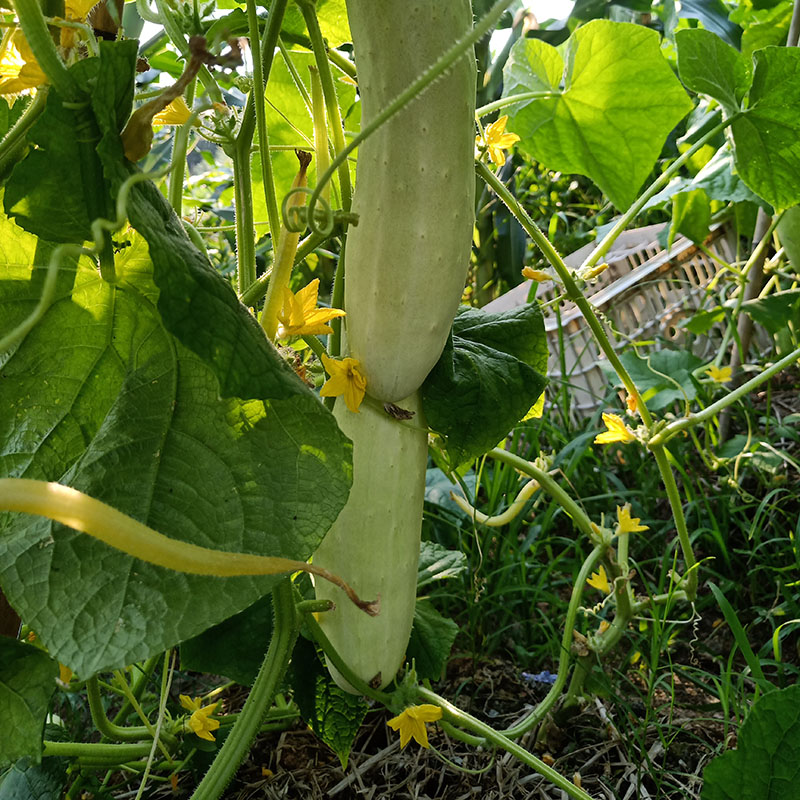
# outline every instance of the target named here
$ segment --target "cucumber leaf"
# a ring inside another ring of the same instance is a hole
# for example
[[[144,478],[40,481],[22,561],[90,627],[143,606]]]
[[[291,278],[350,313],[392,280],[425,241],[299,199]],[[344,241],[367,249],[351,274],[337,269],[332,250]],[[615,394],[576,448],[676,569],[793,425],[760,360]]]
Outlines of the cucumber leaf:
[[[443,353],[422,386],[423,408],[429,425],[444,437],[445,447],[452,464],[458,464],[484,453],[496,445],[525,414],[544,390],[548,351],[543,320],[538,304],[530,303],[499,313],[490,313],[463,306],[459,309]]]
[[[5,356],[0,380],[0,475],[61,481],[117,508],[168,536],[213,548],[308,559],[348,497],[352,448],[320,401],[283,365],[257,327],[242,318],[248,314],[210,267],[188,266],[200,258],[175,237],[175,253],[162,253],[161,272],[168,291],[189,293],[186,312],[201,315],[193,319],[181,319],[174,310],[181,299],[167,298],[166,309],[173,317],[160,316],[165,293],[153,283],[157,270],[146,243],[138,235],[117,255],[116,285],[103,282],[92,262],[62,265],[56,292],[57,300],[18,348]],[[31,626],[34,627],[51,654],[83,676],[122,666],[165,650],[251,605],[269,590],[281,576],[218,579],[177,573],[138,561],[106,544],[41,518],[12,513],[0,516],[0,580],[8,600]],[[38,301],[48,248],[7,220],[0,220],[0,336],[21,321]],[[227,372],[219,355],[239,348],[252,359],[246,366],[241,355],[231,355]],[[169,332],[170,326],[187,336],[205,360]],[[172,265],[176,274],[163,277]]]
[[[761,325],[774,335],[778,334],[790,324],[796,327],[800,324],[800,289],[790,289],[743,303],[742,310],[749,314],[755,322]]]
[[[414,620],[406,657],[408,661],[413,663],[419,680],[428,680],[437,681],[441,679],[442,673],[459,630],[458,625],[452,620],[441,615],[429,601],[418,599],[415,607]]]
[[[58,665],[47,653],[34,646],[6,637],[0,637],[0,716],[4,730],[0,738],[0,769],[6,769],[23,757],[29,757],[35,764],[41,760],[43,731],[49,703],[56,688]]]
[[[330,677],[313,643],[300,636],[296,643],[290,668],[293,696],[303,718],[321,740],[331,747],[340,759],[342,770],[346,768],[352,745],[369,708],[363,698],[340,689]]]
[[[737,749],[726,752],[712,760],[704,770],[701,800],[737,800],[744,798],[763,800],[800,800],[800,783],[796,780],[800,752],[800,686],[795,685],[763,695],[756,702],[739,732]]]
[[[454,577],[468,569],[467,558],[463,552],[450,550],[434,542],[428,541],[422,541],[420,550],[417,585],[418,590],[432,582]]]
[[[575,31],[568,40],[564,57],[553,47],[537,39],[525,38],[516,41],[504,71],[504,97],[532,91],[548,91],[552,97],[526,100],[510,106],[507,130],[520,136],[519,148],[552,170],[589,176],[620,210],[628,207],[651,171],[671,130],[693,106],[659,49],[659,34],[637,25],[595,19]]]
[[[64,759],[45,758],[39,765],[27,757],[17,762],[13,767],[0,776],[0,800],[61,800],[66,779]]]

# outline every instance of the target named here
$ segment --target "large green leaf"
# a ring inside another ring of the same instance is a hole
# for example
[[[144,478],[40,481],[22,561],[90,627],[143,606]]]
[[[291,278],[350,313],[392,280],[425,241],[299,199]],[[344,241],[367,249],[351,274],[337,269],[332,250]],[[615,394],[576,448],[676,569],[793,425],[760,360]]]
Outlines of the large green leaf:
[[[348,24],[345,0],[316,0],[316,12],[321,31],[323,36],[331,47],[337,47],[352,40]],[[306,34],[306,28],[302,14],[295,3],[291,3],[287,9],[282,26],[283,31],[290,34]]]
[[[711,32],[703,29],[685,29],[677,32],[675,37],[678,53],[678,68],[681,79],[688,88],[695,92],[708,95],[719,101],[729,116],[738,111],[742,99],[750,85],[749,65],[747,60],[733,47]]]
[[[29,757],[35,762],[40,762],[42,750],[42,739],[48,705],[56,686],[55,680],[58,675],[58,666],[47,653],[33,646],[5,637],[0,637],[0,718],[3,728],[0,738],[0,769],[5,769],[24,757]]]
[[[567,43],[564,58],[555,48],[539,40],[524,38],[514,45],[504,72],[504,97],[528,91],[551,91],[555,97],[523,101],[510,107],[508,129],[522,137],[519,147],[551,169],[588,175],[619,209],[628,207],[652,169],[669,132],[693,106],[659,50],[659,34],[637,25],[595,20],[576,30]]]
[[[80,489],[172,537],[210,547],[304,559],[310,555],[346,500],[350,478],[350,445],[318,399],[280,361],[255,325],[248,325],[220,287],[224,282],[208,267],[205,273],[186,249],[161,256],[162,291],[153,284],[154,267],[146,244],[136,236],[117,258],[118,283],[103,283],[92,263],[66,264],[61,271],[56,302],[22,343],[4,359],[0,390],[0,471],[3,475],[57,480]],[[276,578],[206,578],[177,573],[142,563],[93,539],[45,520],[17,514],[4,516],[0,530],[0,582],[13,605],[37,631],[52,654],[83,676],[144,658],[192,636],[250,605],[272,587]],[[5,262],[0,267],[0,333],[5,333],[31,310],[40,292],[46,248],[5,219],[0,224]],[[200,357],[169,333],[168,326],[190,339]],[[165,303],[169,324],[157,311]]]
[[[798,778],[798,765],[800,761],[800,686],[795,685],[763,695],[756,703],[739,731],[737,749],[729,751],[711,761],[704,771],[701,800],[800,800],[800,782]]]
[[[536,302],[499,313],[490,313],[462,306],[454,321],[450,337],[439,360],[422,386],[424,412],[430,426],[445,437],[445,445],[452,463],[457,464],[483,453],[495,446],[524,415],[542,393],[546,382],[547,345],[541,312]]]
[[[413,661],[414,667],[420,680],[440,680],[452,647],[458,633],[458,625],[452,620],[441,615],[431,603],[425,600],[418,600],[415,606],[414,620],[406,656],[408,661]]]
[[[0,800],[58,800],[62,797],[62,793],[66,780],[64,760],[55,758],[46,758],[38,765],[29,758],[19,760],[10,770],[0,776]]]
[[[748,107],[732,124],[736,169],[743,180],[752,190],[778,210],[800,203],[800,114],[796,113],[800,105],[800,48],[769,47],[754,53],[755,66]]]
[[[743,303],[742,310],[750,315],[756,323],[761,325],[775,336],[790,325],[796,329],[800,323],[800,289],[790,289]]]

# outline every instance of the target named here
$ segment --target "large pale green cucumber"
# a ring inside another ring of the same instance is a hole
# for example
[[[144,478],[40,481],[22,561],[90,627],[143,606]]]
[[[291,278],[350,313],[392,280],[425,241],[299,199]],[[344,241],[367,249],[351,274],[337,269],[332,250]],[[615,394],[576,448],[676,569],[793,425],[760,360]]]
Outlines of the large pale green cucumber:
[[[359,214],[359,225],[349,231],[346,254],[345,293],[346,326],[351,355],[361,361],[369,395],[392,403],[416,391],[440,356],[462,295],[468,269],[474,217],[475,59],[471,51],[359,147],[353,210]],[[362,106],[362,125],[369,122],[472,27],[470,0],[347,0]]]
[[[364,402],[358,414],[348,411],[341,397],[336,400],[334,414],[341,429],[353,442],[353,483],[347,503],[314,555],[314,563],[327,568],[343,578],[364,598],[372,600],[380,595],[380,613],[372,618],[356,607],[339,588],[326,581],[316,580],[317,598],[333,600],[336,608],[319,615],[319,623],[339,654],[360,678],[376,687],[384,685],[393,679],[404,658],[414,614],[427,455],[427,430],[421,417],[419,397],[415,395],[399,404],[416,414],[408,423],[398,422],[383,411]],[[339,686],[348,691],[355,691],[329,663],[329,670]]]

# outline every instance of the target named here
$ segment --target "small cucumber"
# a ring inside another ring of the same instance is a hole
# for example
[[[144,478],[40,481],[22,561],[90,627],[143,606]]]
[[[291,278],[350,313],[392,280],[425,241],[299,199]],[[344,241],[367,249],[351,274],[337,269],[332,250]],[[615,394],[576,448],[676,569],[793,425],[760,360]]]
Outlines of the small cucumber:
[[[414,615],[427,456],[427,431],[421,416],[419,396],[415,395],[399,404],[416,414],[408,423],[400,422],[368,403],[362,404],[359,413],[350,413],[341,397],[336,400],[334,414],[341,429],[353,442],[353,483],[348,501],[314,555],[314,562],[344,578],[362,597],[371,600],[380,595],[380,613],[372,618],[356,607],[339,588],[326,581],[316,581],[316,597],[334,601],[336,609],[319,614],[319,623],[339,654],[361,679],[377,688],[391,682],[403,661]],[[355,691],[328,662],[329,672],[340,687],[351,692]]]
[[[475,61],[471,51],[359,147],[353,210],[359,214],[359,224],[347,235],[345,291],[346,326],[351,355],[360,361],[370,396],[392,403],[415,392],[439,358],[462,295],[468,269],[474,217]],[[470,0],[347,0],[362,106],[362,123],[367,124],[417,77],[472,28]]]

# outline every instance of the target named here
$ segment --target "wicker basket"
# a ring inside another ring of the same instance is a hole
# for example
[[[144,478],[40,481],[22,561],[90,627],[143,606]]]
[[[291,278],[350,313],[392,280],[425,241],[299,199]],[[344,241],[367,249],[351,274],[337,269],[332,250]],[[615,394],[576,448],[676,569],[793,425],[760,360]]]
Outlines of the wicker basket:
[[[706,288],[718,270],[718,264],[688,239],[678,237],[668,251],[663,249],[658,238],[665,225],[654,225],[622,233],[605,259],[609,266],[590,286],[587,298],[609,327],[616,349],[620,350],[630,341],[645,341],[655,349],[671,342],[680,345],[685,333],[679,326],[679,321],[702,307],[706,297]],[[549,375],[551,392],[564,380],[570,387],[573,413],[580,418],[594,413],[602,402],[609,385],[600,366],[601,355],[579,310],[569,301],[563,299],[556,305],[545,306],[545,325],[550,351]],[[704,244],[707,249],[726,262],[734,260],[735,242],[727,228],[717,227]],[[532,282],[527,281],[485,306],[486,311],[503,311],[526,303]],[[691,348],[700,357],[712,358],[715,338],[713,330],[708,336],[694,337]],[[564,258],[568,266],[577,269],[594,248],[593,243]],[[543,302],[553,299],[557,289],[551,284],[544,284],[536,296]],[[563,361],[559,352],[560,340],[564,343]],[[562,362],[567,369],[562,375]]]

